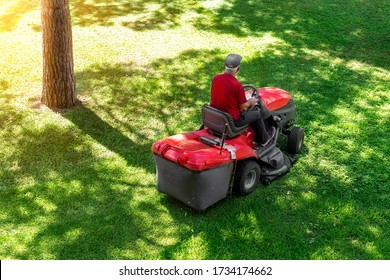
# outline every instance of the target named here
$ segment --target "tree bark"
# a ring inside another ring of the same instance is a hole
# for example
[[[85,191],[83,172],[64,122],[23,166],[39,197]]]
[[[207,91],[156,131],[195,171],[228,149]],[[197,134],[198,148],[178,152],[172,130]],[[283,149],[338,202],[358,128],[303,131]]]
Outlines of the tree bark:
[[[43,47],[43,82],[42,97],[41,101],[50,108],[62,109],[63,108],[70,108],[76,104],[76,83],[74,74],[72,36],[71,22],[69,6],[69,0],[41,0],[41,15],[42,25]]]

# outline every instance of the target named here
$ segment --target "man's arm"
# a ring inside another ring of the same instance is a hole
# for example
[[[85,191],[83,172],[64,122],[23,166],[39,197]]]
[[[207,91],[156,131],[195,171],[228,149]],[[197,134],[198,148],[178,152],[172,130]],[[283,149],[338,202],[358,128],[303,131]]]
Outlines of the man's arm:
[[[241,111],[242,110],[246,110],[251,106],[255,105],[257,103],[257,99],[255,98],[251,98],[246,101],[246,102],[239,105]]]

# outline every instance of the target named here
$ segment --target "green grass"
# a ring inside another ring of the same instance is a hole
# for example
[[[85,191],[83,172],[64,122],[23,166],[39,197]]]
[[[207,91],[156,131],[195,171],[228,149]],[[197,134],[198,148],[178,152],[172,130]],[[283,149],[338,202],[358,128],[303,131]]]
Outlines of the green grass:
[[[72,0],[71,4],[77,89],[80,105],[71,110],[54,112],[40,105],[42,65],[39,1],[13,0],[0,5],[0,259],[390,259],[389,114],[390,79],[389,66],[390,35],[389,6],[383,1],[284,1],[194,1],[122,1]],[[244,57],[239,78],[243,83],[280,87],[291,92],[297,107],[300,125],[305,129],[306,139],[302,154],[290,172],[267,187],[261,186],[248,197],[229,197],[201,214],[156,191],[155,165],[150,146],[156,141],[174,134],[199,128],[201,106],[209,101],[209,86],[214,73],[221,72],[224,57],[232,51]]]

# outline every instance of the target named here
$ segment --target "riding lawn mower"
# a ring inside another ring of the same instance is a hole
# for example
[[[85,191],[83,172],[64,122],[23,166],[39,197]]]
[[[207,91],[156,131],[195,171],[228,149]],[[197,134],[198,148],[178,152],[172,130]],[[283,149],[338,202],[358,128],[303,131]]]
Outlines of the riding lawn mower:
[[[258,99],[257,104],[247,110],[259,110],[262,115],[266,128],[276,127],[275,137],[265,146],[258,145],[254,141],[254,133],[249,124],[241,127],[236,127],[230,114],[216,109],[206,104],[202,108],[202,127],[195,131],[175,135],[156,142],[152,145],[152,150],[156,164],[157,190],[174,198],[199,211],[203,211],[233,193],[240,195],[248,195],[256,189],[260,181],[265,185],[288,172],[295,161],[295,155],[301,151],[304,139],[304,129],[294,126],[296,118],[296,109],[290,94],[283,89],[272,87],[257,88],[253,85],[246,84],[244,87],[247,98],[254,97]],[[285,152],[282,152],[278,141],[281,136],[286,138]]]

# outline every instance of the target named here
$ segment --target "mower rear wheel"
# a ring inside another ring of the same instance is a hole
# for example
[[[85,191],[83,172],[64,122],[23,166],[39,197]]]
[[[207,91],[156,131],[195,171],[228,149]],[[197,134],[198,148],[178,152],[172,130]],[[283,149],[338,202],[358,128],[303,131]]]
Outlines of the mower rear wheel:
[[[234,180],[234,187],[235,191],[244,196],[249,194],[253,192],[256,188],[258,186],[261,174],[261,170],[259,164],[251,159],[246,161],[238,163]]]
[[[296,154],[300,152],[302,148],[304,139],[304,131],[302,128],[298,127],[293,127],[288,136],[287,145],[287,151],[293,154]]]

